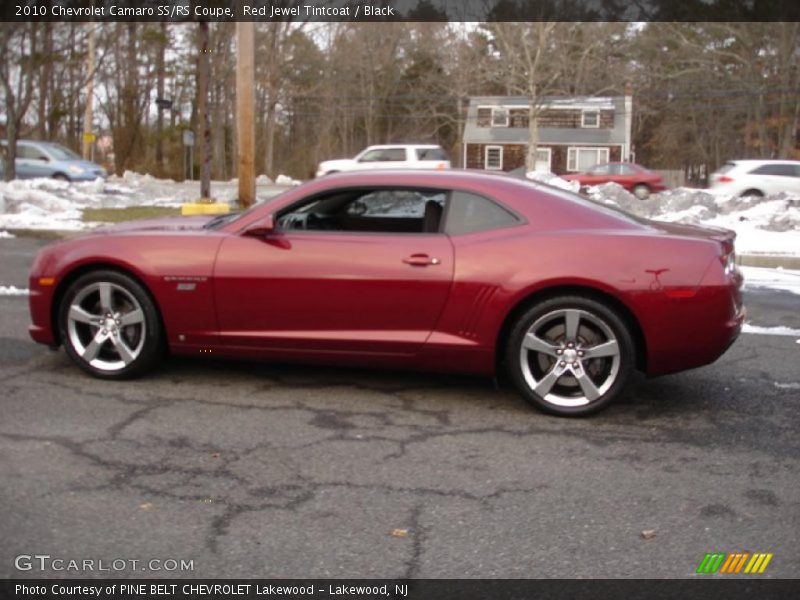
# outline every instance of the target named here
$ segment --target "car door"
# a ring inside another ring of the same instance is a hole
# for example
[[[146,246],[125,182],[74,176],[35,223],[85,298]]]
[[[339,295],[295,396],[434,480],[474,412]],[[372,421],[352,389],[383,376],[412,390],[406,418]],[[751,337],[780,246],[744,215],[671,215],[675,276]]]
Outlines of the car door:
[[[222,344],[233,346],[312,353],[412,354],[419,350],[432,332],[447,300],[454,270],[452,245],[447,236],[429,227],[423,232],[430,202],[444,202],[445,193],[390,189],[374,190],[358,189],[300,201],[278,215],[275,231],[262,237],[232,236],[223,242],[216,261],[214,276],[215,298]]]
[[[16,176],[21,179],[27,178],[48,177],[52,176],[52,168],[48,157],[34,145],[22,142],[19,142],[17,146],[17,155],[15,163]]]

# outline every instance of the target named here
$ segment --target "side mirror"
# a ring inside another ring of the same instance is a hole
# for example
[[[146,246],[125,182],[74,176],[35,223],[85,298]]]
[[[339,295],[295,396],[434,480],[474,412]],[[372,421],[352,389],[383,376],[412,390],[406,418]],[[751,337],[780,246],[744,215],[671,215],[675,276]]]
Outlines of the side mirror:
[[[274,216],[271,214],[251,225],[243,232],[245,236],[262,238],[275,231],[275,223]]]

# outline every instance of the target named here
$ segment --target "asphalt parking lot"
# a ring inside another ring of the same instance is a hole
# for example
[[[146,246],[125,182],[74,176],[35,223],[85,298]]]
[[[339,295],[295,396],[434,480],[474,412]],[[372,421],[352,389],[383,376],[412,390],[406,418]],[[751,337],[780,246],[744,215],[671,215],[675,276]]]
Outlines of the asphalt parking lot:
[[[692,577],[705,552],[767,552],[775,554],[762,578],[800,576],[800,343],[797,337],[745,334],[717,364],[686,373],[634,383],[622,400],[600,415],[586,420],[559,419],[538,413],[511,391],[476,378],[317,367],[169,360],[152,376],[125,384],[94,381],[70,364],[63,351],[53,352],[28,340],[27,298],[0,295],[0,563],[0,577],[310,577],[389,578]],[[800,297],[786,292],[747,291],[746,300],[754,325],[800,328]],[[40,240],[0,239],[0,284],[27,288],[27,271]],[[45,555],[66,560],[125,561],[123,569],[106,571],[17,570],[19,555]],[[167,571],[170,561],[192,561],[193,570]],[[161,561],[161,571],[144,568],[153,559]]]

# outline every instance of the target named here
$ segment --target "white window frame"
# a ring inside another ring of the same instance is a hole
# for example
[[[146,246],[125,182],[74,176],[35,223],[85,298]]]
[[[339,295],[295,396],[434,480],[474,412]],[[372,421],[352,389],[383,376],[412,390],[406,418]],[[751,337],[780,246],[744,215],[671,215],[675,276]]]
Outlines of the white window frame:
[[[491,118],[491,127],[508,127],[510,118],[510,110],[506,107],[492,107]],[[496,122],[495,115],[500,113],[504,113],[504,120],[501,124]]]
[[[581,115],[581,128],[600,128],[600,110],[593,110],[582,110]],[[586,124],[586,115],[596,115],[596,119],[595,124]]]
[[[572,172],[578,172],[579,170],[577,165],[578,161],[578,151],[593,151],[597,153],[598,158],[594,164],[599,164],[609,162],[610,152],[610,148],[603,146],[573,146],[568,147],[567,162],[567,171]],[[599,155],[604,153],[604,157]]]
[[[484,150],[484,170],[502,170],[503,164],[503,146],[499,145],[487,145]],[[497,150],[499,154],[499,166],[489,166],[489,152],[492,150]]]

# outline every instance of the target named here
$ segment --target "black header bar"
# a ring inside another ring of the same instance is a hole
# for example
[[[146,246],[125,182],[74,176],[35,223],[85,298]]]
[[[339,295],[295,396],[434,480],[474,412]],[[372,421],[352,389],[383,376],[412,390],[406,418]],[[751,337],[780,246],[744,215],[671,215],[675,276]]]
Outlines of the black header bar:
[[[657,21],[709,22],[800,21],[800,3],[795,0],[421,0],[2,0],[2,21],[10,22],[33,21],[102,21],[113,22],[146,21],[188,22],[197,21],[222,22],[245,21],[262,22],[281,21],[382,22],[410,21],[419,22],[556,21],[590,22],[595,21],[650,22]]]

